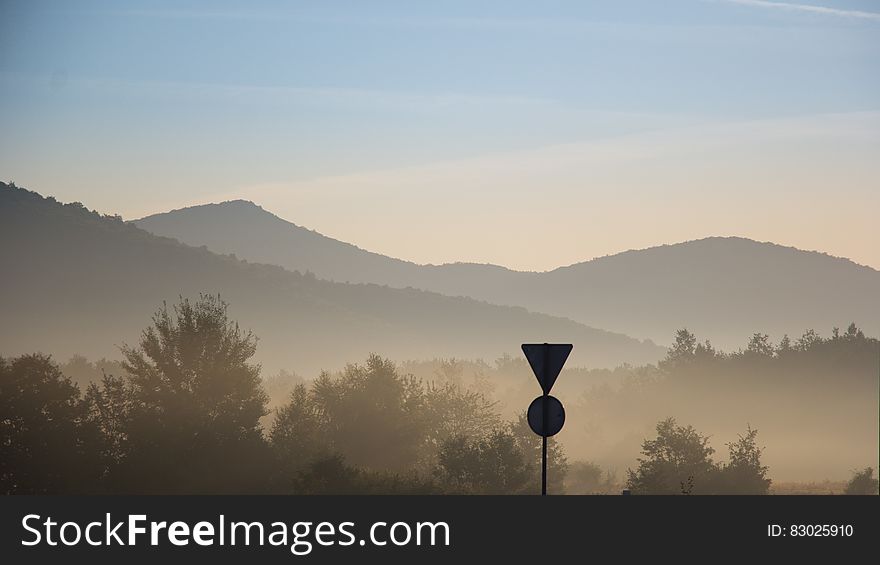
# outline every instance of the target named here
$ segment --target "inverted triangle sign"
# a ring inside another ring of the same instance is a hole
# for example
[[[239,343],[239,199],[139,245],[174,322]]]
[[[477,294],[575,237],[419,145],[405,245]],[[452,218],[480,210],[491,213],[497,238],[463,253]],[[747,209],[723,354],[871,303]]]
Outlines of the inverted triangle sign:
[[[522,344],[522,349],[544,393],[549,393],[568,357],[573,348],[572,344],[544,344]]]

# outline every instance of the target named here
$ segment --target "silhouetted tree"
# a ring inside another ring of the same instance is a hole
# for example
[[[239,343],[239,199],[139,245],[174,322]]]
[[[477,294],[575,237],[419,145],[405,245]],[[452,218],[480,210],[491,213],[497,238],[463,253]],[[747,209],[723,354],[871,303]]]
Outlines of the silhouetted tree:
[[[336,378],[325,372],[313,384],[310,397],[322,419],[322,428],[327,435],[323,440],[334,451],[343,455],[350,464],[368,469],[400,471],[410,468],[418,461],[426,432],[426,416],[424,408],[424,390],[422,383],[411,377],[399,375],[393,362],[371,354],[365,365],[351,364]]]
[[[424,396],[425,426],[425,436],[420,459],[420,470],[431,470],[436,464],[436,455],[441,445],[451,437],[461,436],[473,438],[483,436],[490,430],[501,426],[501,420],[495,410],[496,403],[488,400],[482,393],[463,389],[461,386],[450,383],[436,385],[426,384]]]
[[[880,487],[880,480],[874,477],[874,469],[871,467],[866,467],[864,470],[855,472],[850,480],[845,487],[844,494],[849,495],[877,495]]]
[[[823,340],[815,330],[809,328],[798,340],[796,344],[796,348],[801,351],[807,351],[817,345],[821,344]]]
[[[689,481],[694,485],[688,492],[695,494],[711,493],[714,487],[716,467],[711,457],[715,450],[708,445],[708,437],[702,436],[691,426],[678,426],[672,417],[658,423],[656,427],[657,438],[652,440],[646,439],[642,445],[643,458],[638,458],[639,466],[635,471],[628,470],[627,487],[635,494],[680,494]]]
[[[762,357],[772,357],[774,353],[774,348],[769,339],[768,334],[756,333],[750,338],[747,349],[747,352]]]
[[[524,360],[504,357],[493,367],[481,362],[427,362],[429,382],[401,372],[393,362],[375,355],[336,374],[324,373],[309,385],[288,373],[278,390],[291,390],[285,404],[278,409],[266,443],[259,420],[266,413],[258,366],[251,362],[257,339],[227,318],[227,306],[219,297],[205,296],[158,310],[136,347],[124,347],[124,364],[74,357],[61,368],[40,354],[0,361],[0,490],[9,493],[141,492],[427,493],[431,492],[536,493],[540,483],[540,438],[531,432],[523,415],[508,424],[501,421],[492,402],[481,393],[465,387],[464,372],[512,377],[508,391],[535,384]],[[788,392],[792,384],[819,384],[831,374],[835,390],[876,390],[878,342],[852,324],[825,340],[809,329],[794,345],[786,336],[775,349],[766,334],[756,333],[745,350],[725,355],[686,330],[677,331],[675,344],[661,365],[601,372],[601,378],[621,381],[620,391],[598,386],[581,408],[628,407],[634,394],[686,395],[699,387],[715,396],[758,385]],[[657,438],[645,440],[637,469],[628,471],[627,485],[634,493],[759,494],[768,492],[771,482],[752,428],[729,445],[728,463],[714,463],[708,438],[670,418],[657,424]],[[562,492],[569,467],[561,443],[549,438],[549,492]],[[580,493],[594,489],[602,474],[598,467],[576,463],[569,481]],[[870,467],[854,475],[846,492],[876,492],[877,482]],[[75,383],[61,373],[64,366],[90,385],[82,398]]]
[[[676,332],[674,343],[669,349],[665,358],[658,363],[659,368],[667,374],[678,378],[691,376],[699,373],[722,356],[718,353],[709,341],[699,342],[693,333],[685,328]]]
[[[719,483],[719,490],[724,494],[768,494],[772,480],[766,477],[769,468],[761,463],[762,448],[758,447],[756,440],[758,430],[748,427],[745,435],[740,435],[738,441],[728,444],[729,458],[728,463],[721,468],[721,479]]]
[[[124,367],[127,372],[125,417],[126,449],[116,470],[120,488],[140,492],[232,492],[260,490],[254,482],[266,469],[259,469],[268,456],[260,425],[267,399],[260,385],[259,366],[249,362],[256,349],[256,338],[228,319],[226,303],[216,296],[202,295],[195,303],[183,298],[170,311],[166,305],[153,316],[153,324],[144,331],[137,347],[123,346]],[[106,389],[106,382],[103,397],[114,399],[123,393]]]
[[[449,382],[439,385],[424,382],[409,375],[402,375],[391,361],[372,354],[364,365],[350,364],[339,374],[322,373],[309,388],[299,386],[278,413],[269,438],[280,463],[281,474],[291,477],[293,472],[316,458],[336,453],[342,456],[348,464],[374,471],[402,472],[413,469],[426,473],[434,468],[439,447],[449,437],[460,435],[471,437],[484,434],[499,422],[493,403],[486,400],[482,394],[465,390]]]
[[[441,484],[451,492],[475,494],[517,494],[534,487],[533,480],[533,472],[517,442],[513,433],[504,429],[497,429],[482,438],[469,438],[465,436],[457,436],[446,440],[440,449],[436,474]]]
[[[627,486],[634,494],[767,494],[771,481],[766,476],[768,468],[760,463],[761,450],[756,443],[757,431],[748,426],[746,435],[741,435],[737,441],[729,444],[729,463],[717,464],[712,460],[713,448],[708,444],[709,438],[700,434],[691,426],[678,426],[672,417],[657,423],[657,439],[643,441],[642,453],[646,457],[638,459],[639,465],[635,471],[628,470]]]
[[[781,356],[789,354],[793,350],[793,346],[791,340],[786,333],[781,340],[779,344],[776,349],[776,353]]]
[[[269,440],[275,454],[276,466],[273,472],[275,476],[276,488],[284,489],[294,489],[298,473],[305,467],[319,459],[333,455],[333,446],[327,443],[328,431],[316,405],[304,384],[298,384],[293,390],[286,405],[277,410],[275,419],[270,433]]]
[[[676,331],[675,340],[673,346],[668,350],[666,358],[660,363],[661,367],[671,369],[679,368],[690,363],[694,359],[697,341],[695,335],[685,328]]]
[[[132,409],[134,404],[133,391],[124,378],[105,374],[100,384],[93,382],[89,385],[84,398],[88,421],[100,431],[100,440],[99,455],[105,468],[113,475],[113,471],[123,462],[129,449],[128,440],[128,431],[131,425]]]
[[[60,494],[98,491],[102,470],[98,455],[99,432],[88,421],[86,408],[74,383],[64,376],[48,356],[36,354],[21,356],[10,361],[0,358],[0,492],[7,494]]]
[[[195,429],[209,428],[221,440],[234,440],[251,437],[260,433],[259,419],[265,414],[266,395],[261,387],[259,376],[260,366],[248,362],[256,351],[256,337],[251,333],[241,331],[237,323],[229,321],[227,314],[228,305],[217,296],[201,295],[196,303],[184,298],[173,307],[173,313],[165,306],[154,315],[153,324],[144,331],[138,347],[123,347],[124,365],[138,400],[146,411],[151,412],[161,424],[171,427],[190,426]]]

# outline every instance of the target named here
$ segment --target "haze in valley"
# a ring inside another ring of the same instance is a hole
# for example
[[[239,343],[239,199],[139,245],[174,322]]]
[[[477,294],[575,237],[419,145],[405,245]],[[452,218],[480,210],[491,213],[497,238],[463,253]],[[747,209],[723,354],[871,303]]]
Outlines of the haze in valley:
[[[519,349],[522,342],[570,342],[575,348],[553,392],[567,407],[566,427],[551,443],[554,492],[680,494],[697,472],[695,493],[843,492],[871,482],[880,462],[880,186],[880,9],[868,0],[824,0],[821,4],[738,0],[503,2],[226,2],[0,1],[0,415],[0,422],[29,422],[29,427],[0,426],[0,492],[525,493],[535,484],[537,444],[521,414],[540,391]],[[663,442],[693,448],[684,457],[661,458]]]

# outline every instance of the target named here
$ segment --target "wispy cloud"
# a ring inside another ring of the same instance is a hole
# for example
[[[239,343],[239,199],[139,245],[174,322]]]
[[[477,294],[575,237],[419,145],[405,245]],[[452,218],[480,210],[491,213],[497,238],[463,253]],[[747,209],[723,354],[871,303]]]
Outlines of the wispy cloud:
[[[782,10],[804,12],[850,18],[853,18],[880,21],[880,13],[867,11],[843,9],[815,5],[786,2],[780,2],[765,0],[718,0],[718,1],[735,4]]]
[[[399,26],[412,27],[494,28],[505,29],[572,29],[632,26],[632,22],[586,20],[575,18],[560,18],[534,17],[530,18],[468,17],[436,17],[426,18],[394,16],[321,16],[286,10],[209,10],[167,9],[135,10],[131,9],[111,12],[121,16],[175,19],[209,19],[241,21],[254,20],[277,21],[281,20],[315,24],[339,24]],[[846,9],[810,4],[765,0],[707,0],[712,1],[774,9],[814,13],[842,17],[880,21],[880,12]]]
[[[144,80],[85,76],[69,77],[63,72],[54,73],[50,78],[32,73],[0,72],[0,85],[26,85],[34,88],[65,87],[117,96],[118,95],[173,99],[178,101],[211,99],[243,102],[333,106],[382,107],[397,110],[433,110],[444,107],[540,107],[549,107],[559,102],[551,98],[474,92],[389,90],[353,87],[242,84],[192,81]]]

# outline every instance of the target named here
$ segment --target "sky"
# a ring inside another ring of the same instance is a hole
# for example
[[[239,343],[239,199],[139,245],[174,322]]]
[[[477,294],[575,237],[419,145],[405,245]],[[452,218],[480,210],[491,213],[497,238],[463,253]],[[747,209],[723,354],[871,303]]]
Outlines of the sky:
[[[524,270],[544,270],[626,250],[719,235],[735,235],[831,253],[880,269],[880,1],[775,2],[760,0],[680,0],[437,2],[58,2],[0,0],[0,180],[129,219],[191,205],[245,198],[288,220],[372,251],[421,263],[488,262]]]

